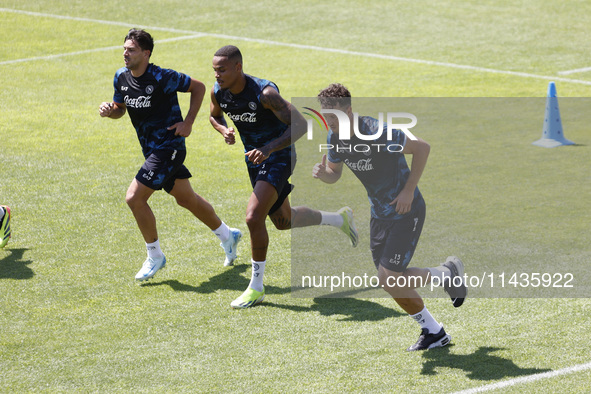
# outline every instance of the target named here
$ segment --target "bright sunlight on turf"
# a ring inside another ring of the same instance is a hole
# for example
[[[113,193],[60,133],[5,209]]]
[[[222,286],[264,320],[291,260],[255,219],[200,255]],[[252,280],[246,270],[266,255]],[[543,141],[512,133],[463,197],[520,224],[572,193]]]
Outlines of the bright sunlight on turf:
[[[453,346],[414,353],[404,352],[419,336],[418,326],[389,298],[299,298],[291,295],[291,233],[278,231],[269,223],[270,243],[265,280],[267,295],[261,306],[236,312],[229,305],[247,286],[250,275],[250,240],[244,214],[251,190],[240,144],[230,147],[209,124],[209,93],[186,142],[193,188],[210,202],[225,222],[244,231],[235,267],[223,267],[224,254],[215,235],[161,191],[150,200],[158,222],[160,240],[168,266],[147,283],[137,284],[133,278],[145,258],[145,246],[125,199],[126,189],[144,160],[128,115],[117,121],[98,117],[99,103],[113,99],[113,73],[123,65],[123,39],[130,27],[144,27],[157,39],[152,62],[186,73],[213,87],[212,53],[228,43],[241,47],[246,73],[276,81],[284,98],[311,97],[332,82],[342,82],[358,97],[539,97],[539,120],[534,127],[517,127],[510,118],[502,128],[489,129],[487,122],[472,118],[457,131],[432,127],[415,130],[431,144],[431,155],[419,185],[427,203],[427,220],[412,264],[422,267],[433,266],[452,253],[462,257],[468,270],[486,265],[551,269],[562,272],[589,264],[589,206],[591,191],[589,109],[575,112],[565,103],[562,118],[566,137],[577,145],[548,149],[530,144],[541,137],[547,85],[555,80],[559,99],[591,96],[589,41],[591,34],[591,3],[581,2],[533,1],[492,1],[368,2],[357,0],[278,2],[146,0],[136,4],[114,1],[0,0],[0,204],[12,207],[12,238],[0,253],[0,392],[384,392],[449,393],[479,388],[515,392],[587,392],[591,386],[591,358],[587,345],[591,340],[591,304],[587,298],[468,298],[463,307],[454,310],[447,298],[426,298],[429,309],[451,335]],[[344,203],[337,198],[313,202],[319,209],[336,210]],[[365,198],[356,209],[360,226],[367,226],[369,209]],[[305,174],[311,173],[312,157],[297,164]],[[566,371],[540,378],[519,379],[553,371]],[[184,114],[188,107],[188,95],[179,95]],[[360,188],[349,172],[342,181]],[[303,191],[310,179],[303,179],[295,188]],[[367,235],[358,246],[368,251]],[[327,260],[338,265],[338,255]]]

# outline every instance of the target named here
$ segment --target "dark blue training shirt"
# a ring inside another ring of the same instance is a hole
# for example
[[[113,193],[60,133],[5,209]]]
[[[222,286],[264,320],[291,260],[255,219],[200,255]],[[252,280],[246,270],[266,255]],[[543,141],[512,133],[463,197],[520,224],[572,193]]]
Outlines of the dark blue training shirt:
[[[350,168],[366,189],[371,207],[371,216],[378,219],[386,219],[397,220],[404,216],[395,212],[396,206],[390,204],[404,188],[410,174],[410,170],[408,166],[404,155],[401,151],[406,142],[406,136],[401,130],[392,130],[392,141],[387,140],[387,125],[379,123],[377,119],[370,117],[359,117],[359,132],[364,135],[375,135],[381,126],[383,130],[382,134],[376,141],[366,141],[360,139],[353,134],[350,140],[346,141],[339,140],[338,135],[329,130],[327,143],[332,146],[327,155],[329,161],[335,163],[343,163]],[[413,210],[422,198],[418,186],[415,190],[412,206]],[[376,145],[380,145],[379,152]],[[390,151],[386,148],[390,146]]]
[[[265,87],[270,86],[279,91],[278,87],[272,82],[245,74],[246,84],[242,92],[235,95],[227,89],[221,89],[216,81],[214,88],[214,95],[223,112],[232,120],[238,131],[246,152],[256,148],[260,148],[282,135],[288,126],[279,120],[271,110],[264,108],[260,101],[260,95]],[[273,152],[266,162],[290,162],[292,151],[295,155],[295,147],[291,145],[279,151]],[[247,166],[252,167],[256,166],[246,158]]]
[[[113,102],[125,104],[132,123],[135,128],[144,156],[148,157],[153,151],[168,149],[185,150],[185,138],[180,136],[174,136],[175,130],[167,130],[167,128],[183,120],[176,92],[185,92],[190,88],[191,80],[189,76],[170,69],[166,69],[150,64],[142,76],[135,78],[125,66],[116,72],[114,80],[114,91]]]

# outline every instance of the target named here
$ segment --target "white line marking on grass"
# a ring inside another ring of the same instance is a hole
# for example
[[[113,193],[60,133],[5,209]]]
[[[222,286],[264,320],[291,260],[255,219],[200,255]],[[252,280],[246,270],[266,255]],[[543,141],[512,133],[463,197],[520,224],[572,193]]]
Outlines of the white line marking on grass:
[[[74,21],[89,22],[100,24],[105,24],[125,27],[128,28],[132,27],[144,29],[157,30],[175,33],[190,34],[192,35],[197,34],[203,34],[198,32],[168,28],[163,28],[151,26],[136,25],[128,23],[122,22],[102,20],[80,17],[65,16],[61,15],[44,13],[34,12],[16,9],[0,8],[0,12],[7,12],[32,16],[68,20]]]
[[[209,36],[219,38],[226,38],[236,40],[240,40],[248,42],[254,42],[272,45],[290,47],[300,49],[306,49],[318,51],[382,59],[406,62],[460,69],[471,71],[483,72],[487,73],[500,74],[553,81],[558,81],[579,84],[591,85],[591,81],[581,80],[551,76],[547,76],[522,72],[503,70],[474,66],[443,62],[402,57],[380,54],[354,51],[332,48],[321,47],[309,45],[286,43],[267,40],[216,34],[205,33]]]
[[[558,72],[559,75],[567,75],[575,73],[580,73],[584,72],[591,71],[591,67],[586,67],[582,68],[576,69],[571,70],[563,71]]]
[[[501,70],[483,67],[419,59],[387,55],[346,50],[283,42],[220,34],[199,32],[152,26],[135,25],[128,23],[102,20],[87,18],[66,16],[11,9],[0,8],[0,12],[8,12],[34,16],[104,24],[127,27],[132,26],[149,30],[163,31],[193,35],[197,37],[210,37],[257,43],[301,49],[305,49],[323,52],[334,53],[380,59],[414,63],[479,72],[498,74],[554,81],[558,81],[577,84],[591,85],[591,81],[566,78],[555,76],[548,76],[515,71]]]
[[[585,364],[581,364],[554,371],[547,372],[531,375],[491,384],[470,389],[454,393],[455,394],[470,394],[499,389],[518,384],[533,382],[538,380],[551,378],[559,376],[583,371],[591,369],[591,362]]]
[[[104,51],[122,48],[122,46],[113,46],[111,47],[98,48],[80,51],[66,53],[35,57],[10,60],[0,62],[0,65],[5,65],[12,64],[21,63],[40,60],[47,60],[59,58],[68,56],[72,56],[84,54],[88,53]]]
[[[83,54],[119,49],[123,52],[123,44],[116,46],[104,47],[66,53],[35,57],[29,58],[17,59],[5,61],[1,61],[0,65],[3,65],[19,63],[41,60],[49,60],[63,57],[80,55]],[[177,41],[190,39],[202,37],[204,35],[198,34],[194,34],[192,35],[172,38],[159,40],[156,40],[155,43],[161,43]]]

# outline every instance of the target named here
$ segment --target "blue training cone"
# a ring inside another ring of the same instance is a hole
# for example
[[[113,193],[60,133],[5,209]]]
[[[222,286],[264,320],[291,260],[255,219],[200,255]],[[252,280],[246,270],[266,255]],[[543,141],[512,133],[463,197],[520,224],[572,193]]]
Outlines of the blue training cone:
[[[555,84],[554,82],[550,82],[548,86],[548,90],[546,103],[545,116],[542,138],[534,142],[533,145],[549,148],[565,145],[573,145],[574,143],[564,137],[557,96]]]

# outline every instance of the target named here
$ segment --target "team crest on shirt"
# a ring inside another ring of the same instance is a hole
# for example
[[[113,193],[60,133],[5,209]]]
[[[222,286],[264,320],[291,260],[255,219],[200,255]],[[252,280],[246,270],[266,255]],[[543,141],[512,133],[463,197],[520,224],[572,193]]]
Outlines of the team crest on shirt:
[[[152,94],[154,90],[154,87],[152,85],[148,85],[145,89],[146,93],[148,94]]]
[[[256,103],[251,101],[248,105],[250,109],[254,111],[255,110],[257,109],[257,105]]]

